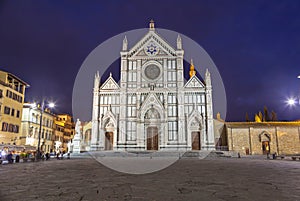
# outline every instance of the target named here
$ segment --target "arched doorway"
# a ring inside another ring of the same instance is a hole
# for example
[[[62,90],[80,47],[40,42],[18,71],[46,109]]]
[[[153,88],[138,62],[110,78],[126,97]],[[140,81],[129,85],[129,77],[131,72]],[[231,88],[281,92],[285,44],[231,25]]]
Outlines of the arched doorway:
[[[105,150],[113,150],[113,132],[106,132],[105,135]]]
[[[158,128],[155,126],[149,126],[147,129],[147,150],[158,150]]]
[[[105,150],[113,150],[114,134],[114,127],[115,127],[113,122],[111,118],[110,117],[107,121],[107,123],[105,125]]]
[[[200,150],[201,148],[200,133],[199,131],[193,131],[192,134],[192,150]]]
[[[160,115],[158,111],[156,109],[152,108],[150,108],[146,113],[144,118],[145,118],[146,131],[146,135],[147,139],[146,142],[147,150],[158,150],[159,148],[159,135],[158,137],[159,131]]]
[[[195,117],[193,117],[190,122],[189,129],[190,127],[191,139],[191,149],[194,150],[201,150],[201,120],[199,118]]]
[[[259,140],[261,143],[262,148],[262,152],[264,155],[269,154],[270,154],[271,150],[270,149],[270,135],[268,134],[264,131],[264,132],[259,135]]]

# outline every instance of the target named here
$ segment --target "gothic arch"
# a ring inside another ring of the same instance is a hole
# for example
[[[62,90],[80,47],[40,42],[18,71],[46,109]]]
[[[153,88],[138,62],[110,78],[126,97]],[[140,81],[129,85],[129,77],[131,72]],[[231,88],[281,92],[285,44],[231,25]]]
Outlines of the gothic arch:
[[[116,128],[117,122],[112,112],[111,111],[107,111],[105,115],[104,115],[102,119],[102,123],[101,128],[105,130],[108,127],[112,127]]]
[[[271,136],[267,131],[264,131],[260,134],[259,134],[258,138],[259,136],[259,142],[266,141],[271,141]]]
[[[194,111],[193,111],[188,119],[188,128],[192,129],[192,128],[194,129],[198,127],[199,130],[202,130],[203,128],[203,118],[199,111],[194,109]]]

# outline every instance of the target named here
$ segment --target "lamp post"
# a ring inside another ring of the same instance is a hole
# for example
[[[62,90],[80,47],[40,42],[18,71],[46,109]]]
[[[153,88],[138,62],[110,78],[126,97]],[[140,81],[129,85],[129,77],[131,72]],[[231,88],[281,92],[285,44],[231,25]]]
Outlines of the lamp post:
[[[43,119],[43,115],[45,108],[45,101],[43,100],[41,104],[40,113],[39,131],[38,136],[38,147],[36,155],[36,159],[39,160],[41,158],[40,155],[40,151],[41,153],[40,148],[41,134]],[[54,108],[55,106],[55,104],[53,103],[49,103],[48,106],[50,108]],[[35,103],[34,105],[36,105]]]

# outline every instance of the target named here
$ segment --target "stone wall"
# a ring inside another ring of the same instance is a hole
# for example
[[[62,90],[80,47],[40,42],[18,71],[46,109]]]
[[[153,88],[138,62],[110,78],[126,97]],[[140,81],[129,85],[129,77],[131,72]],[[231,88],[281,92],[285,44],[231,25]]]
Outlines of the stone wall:
[[[268,149],[271,154],[275,152],[280,155],[283,154],[289,155],[300,154],[300,122],[263,122],[259,123],[253,122],[226,122],[225,125],[226,131],[227,145],[229,150],[238,152],[242,155],[251,154],[263,154],[262,142],[266,142],[270,143]]]

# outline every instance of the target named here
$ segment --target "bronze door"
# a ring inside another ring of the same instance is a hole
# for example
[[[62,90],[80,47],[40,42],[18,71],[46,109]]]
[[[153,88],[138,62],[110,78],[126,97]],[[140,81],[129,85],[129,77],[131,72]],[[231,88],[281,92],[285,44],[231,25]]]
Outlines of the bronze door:
[[[267,154],[270,153],[270,148],[269,141],[263,141],[262,144],[262,148],[263,154]]]
[[[147,130],[147,150],[158,150],[158,128],[156,127],[148,127]]]
[[[201,145],[200,140],[200,132],[192,132],[192,150],[200,150]]]
[[[105,150],[113,150],[113,132],[106,132],[105,135]]]

